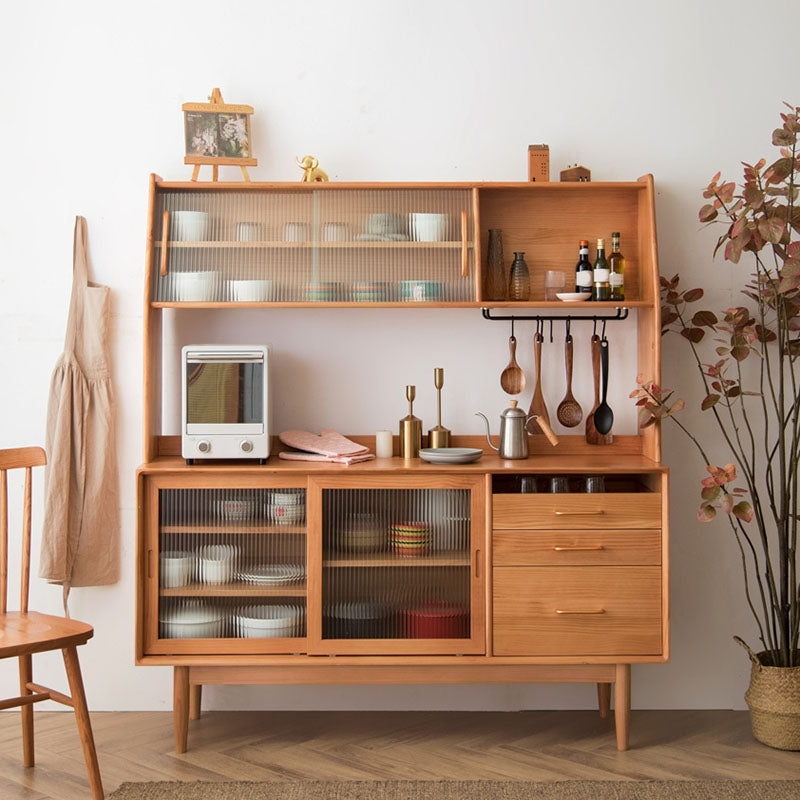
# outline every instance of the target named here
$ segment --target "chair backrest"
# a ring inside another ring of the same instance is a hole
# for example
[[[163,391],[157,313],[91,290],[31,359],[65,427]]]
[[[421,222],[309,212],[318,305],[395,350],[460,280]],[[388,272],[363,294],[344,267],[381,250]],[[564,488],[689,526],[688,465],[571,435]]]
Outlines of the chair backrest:
[[[13,469],[25,469],[25,479],[22,526],[22,561],[20,591],[20,610],[24,612],[28,611],[30,567],[32,488],[32,467],[46,465],[46,453],[41,447],[25,447],[27,448],[0,449],[0,613],[7,613],[8,558],[8,492],[7,471]]]

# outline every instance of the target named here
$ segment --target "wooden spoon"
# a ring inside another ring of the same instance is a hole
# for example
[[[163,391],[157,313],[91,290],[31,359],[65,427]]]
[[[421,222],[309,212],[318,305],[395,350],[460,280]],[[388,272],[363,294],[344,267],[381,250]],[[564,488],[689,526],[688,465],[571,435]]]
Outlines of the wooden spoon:
[[[517,342],[516,337],[512,335],[509,339],[510,360],[508,364],[501,374],[500,383],[503,390],[508,394],[519,394],[524,390],[526,382],[524,372],[521,367],[517,364],[515,356]]]
[[[603,435],[598,432],[594,424],[594,414],[600,403],[600,337],[595,333],[591,339],[591,351],[594,389],[594,399],[592,408],[586,419],[585,437],[587,442],[594,445],[606,445],[613,443],[613,435],[610,433]]]
[[[544,338],[542,334],[537,333],[534,338],[534,350],[535,372],[536,385],[530,406],[528,414],[542,418],[549,428],[549,416],[543,395],[541,377],[541,368],[542,360],[541,355]],[[526,429],[532,434],[542,434],[543,432],[538,425],[531,428],[526,425]]]
[[[576,427],[582,420],[583,416],[581,406],[575,399],[572,393],[573,351],[573,339],[571,335],[567,335],[565,341],[566,394],[564,398],[557,408],[557,417],[560,423],[566,427]]]

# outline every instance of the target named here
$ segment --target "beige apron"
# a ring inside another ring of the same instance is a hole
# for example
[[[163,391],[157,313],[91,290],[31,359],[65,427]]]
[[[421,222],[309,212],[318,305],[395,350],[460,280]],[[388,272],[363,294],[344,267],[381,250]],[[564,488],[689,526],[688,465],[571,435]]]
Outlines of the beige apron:
[[[119,579],[119,480],[116,459],[114,411],[108,353],[109,288],[89,283],[88,274],[86,219],[77,216],[74,236],[73,281],[64,351],[52,372],[47,414],[46,448],[48,455],[45,491],[45,507],[39,576],[65,586],[65,598],[70,587],[112,584]]]

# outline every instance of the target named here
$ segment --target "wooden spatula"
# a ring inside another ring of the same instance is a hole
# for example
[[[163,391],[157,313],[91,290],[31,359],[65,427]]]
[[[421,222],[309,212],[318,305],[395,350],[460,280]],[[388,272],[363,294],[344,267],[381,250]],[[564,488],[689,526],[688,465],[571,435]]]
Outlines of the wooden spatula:
[[[542,349],[542,345],[544,338],[541,333],[536,333],[534,340],[534,352],[535,378],[536,384],[529,410],[529,415],[534,414],[543,419],[549,427],[550,421],[549,416],[543,395],[541,377]],[[532,434],[544,434],[537,424],[527,426],[527,430]]]

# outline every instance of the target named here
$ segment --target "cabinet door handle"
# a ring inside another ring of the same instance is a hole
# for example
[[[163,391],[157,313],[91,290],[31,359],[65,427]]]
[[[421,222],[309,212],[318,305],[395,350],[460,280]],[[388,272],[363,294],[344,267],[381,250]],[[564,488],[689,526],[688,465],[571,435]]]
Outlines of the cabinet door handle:
[[[462,258],[461,263],[461,273],[462,277],[468,277],[468,257],[467,234],[468,225],[467,224],[467,211],[461,211],[461,254]]]
[[[557,545],[551,549],[558,552],[596,551],[604,550],[604,545],[575,545],[571,546]]]
[[[162,277],[167,275],[168,248],[169,228],[169,211],[165,210],[163,214],[161,250],[160,273]]]
[[[555,609],[555,613],[561,615],[571,615],[575,614],[588,615],[596,615],[605,613],[605,609],[603,607],[598,609]]]
[[[590,510],[580,511],[582,510],[571,511],[555,510],[553,513],[558,516],[579,516],[602,515],[606,512],[601,509],[598,510]]]
[[[480,556],[481,550],[477,549],[474,554],[475,561],[474,572],[475,577],[478,578],[480,577]]]
[[[147,578],[152,580],[153,575],[153,571],[152,567],[153,561],[152,559],[153,551],[154,550],[150,549],[147,552],[147,563],[146,567],[147,573]]]

